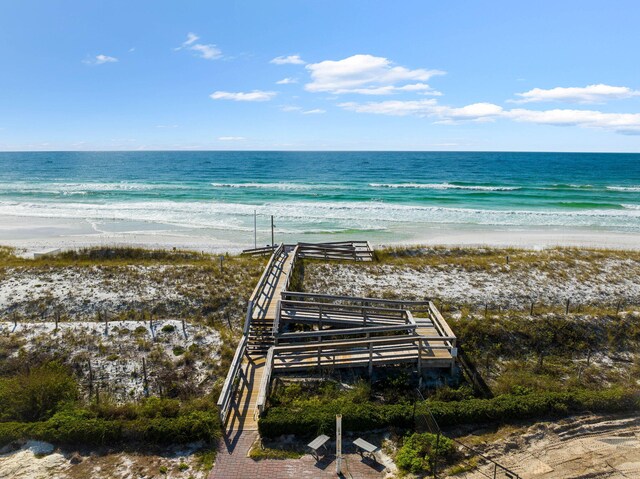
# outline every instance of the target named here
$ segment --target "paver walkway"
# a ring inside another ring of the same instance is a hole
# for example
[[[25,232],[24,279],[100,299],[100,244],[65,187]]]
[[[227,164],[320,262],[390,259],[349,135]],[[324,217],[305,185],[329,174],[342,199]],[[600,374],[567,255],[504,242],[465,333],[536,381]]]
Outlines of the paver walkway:
[[[234,440],[226,438],[221,442],[215,465],[208,479],[280,479],[293,478],[297,479],[336,478],[336,469],[335,458],[334,454],[328,454],[318,462],[310,455],[306,455],[299,459],[289,459],[283,460],[267,459],[256,461],[246,456],[258,435],[257,431],[245,431],[235,436],[228,436]],[[358,454],[345,454],[346,467],[343,467],[344,477],[356,479],[379,479],[385,476],[385,467],[362,458]]]

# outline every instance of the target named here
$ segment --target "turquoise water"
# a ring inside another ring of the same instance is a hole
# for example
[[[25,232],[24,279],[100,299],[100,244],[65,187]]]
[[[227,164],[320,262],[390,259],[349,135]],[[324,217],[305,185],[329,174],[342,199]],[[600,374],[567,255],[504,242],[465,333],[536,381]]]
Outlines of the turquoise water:
[[[21,218],[80,219],[91,223],[99,231],[128,231],[136,228],[150,233],[171,231],[215,236],[236,235],[240,242],[253,242],[253,214],[256,209],[261,233],[268,229],[268,215],[275,215],[278,234],[298,237],[348,234],[352,236],[409,239],[419,233],[428,234],[430,228],[510,227],[517,228],[561,228],[621,232],[640,232],[640,154],[433,152],[41,152],[35,153],[0,153],[0,216]]]

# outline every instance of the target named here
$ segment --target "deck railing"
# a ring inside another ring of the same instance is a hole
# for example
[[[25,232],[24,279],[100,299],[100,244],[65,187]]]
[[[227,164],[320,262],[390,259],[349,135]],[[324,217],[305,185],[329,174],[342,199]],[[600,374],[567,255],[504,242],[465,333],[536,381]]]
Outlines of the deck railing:
[[[274,361],[274,346],[271,346],[268,351],[265,363],[264,370],[261,381],[259,392],[256,403],[255,415],[260,416],[264,411],[269,393],[269,392]]]
[[[280,345],[274,346],[274,369],[282,371],[292,371],[302,369],[328,369],[344,367],[368,367],[370,372],[373,364],[388,364],[411,363],[416,364],[419,371],[423,368],[423,353],[432,354],[431,362],[442,359],[441,367],[449,367],[452,360],[450,355],[451,347],[448,342],[454,338],[448,337],[427,337],[411,335],[402,335],[340,340],[318,341]],[[449,353],[437,358],[437,351],[448,351]]]
[[[298,243],[299,250],[298,255],[302,258],[336,260],[340,260],[369,261],[373,260],[373,252],[368,241],[349,241],[347,242],[308,243]]]
[[[245,255],[249,255],[258,256],[270,254],[277,248],[277,245],[269,245],[267,246],[242,250],[241,254]]]
[[[375,298],[339,295],[334,295],[313,293],[301,292],[283,291],[282,296],[283,299],[295,299],[304,300],[308,299],[317,302],[330,302],[332,303],[341,302],[366,306],[369,305],[374,305],[399,309],[409,309],[413,311],[427,311],[431,302],[430,300],[417,301],[409,300],[380,299]]]
[[[232,400],[237,387],[236,380],[241,369],[242,360],[246,351],[248,337],[243,335],[238,345],[221,391],[217,404],[222,424],[225,424],[227,419]]]
[[[241,368],[242,360],[247,350],[249,331],[253,314],[256,307],[263,308],[260,304],[259,300],[265,288],[270,284],[269,279],[276,264],[284,250],[284,245],[280,244],[273,252],[269,261],[248,302],[247,312],[242,337],[237,347],[231,364],[221,390],[217,405],[222,423],[226,422],[233,397],[237,388],[237,381]]]
[[[261,277],[253,291],[249,301],[251,309],[251,314],[247,316],[251,318],[255,309],[258,309],[261,314],[264,314],[265,303],[268,299],[268,295],[263,294],[267,287],[275,287],[275,283],[278,278],[278,274],[277,274],[282,267],[284,248],[284,244],[280,244],[273,252],[267,265]]]

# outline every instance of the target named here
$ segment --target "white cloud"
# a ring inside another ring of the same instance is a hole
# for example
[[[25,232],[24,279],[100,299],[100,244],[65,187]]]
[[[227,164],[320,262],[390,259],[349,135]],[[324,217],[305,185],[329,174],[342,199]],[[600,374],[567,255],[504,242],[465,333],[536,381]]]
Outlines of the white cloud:
[[[215,45],[211,44],[195,44],[190,47],[190,50],[194,51],[202,58],[210,60],[216,59],[221,57],[222,53],[220,49],[218,49]]]
[[[217,138],[220,141],[241,141],[246,140],[246,138],[241,136],[222,136]]]
[[[276,82],[276,84],[293,84],[298,82],[298,80],[294,78],[287,77]]]
[[[626,134],[636,134],[640,135],[640,114],[620,113],[607,113],[591,110],[556,109],[541,111],[522,109],[514,109],[504,113],[505,116],[516,121],[559,126],[575,126],[604,129]]]
[[[393,100],[378,102],[359,103],[355,102],[345,102],[338,105],[342,108],[360,113],[366,113],[387,115],[396,116],[406,116],[411,115],[424,116],[432,114],[437,107],[437,103],[435,99],[424,99],[422,100],[413,100],[409,101]]]
[[[217,91],[211,94],[210,97],[215,100],[222,100],[245,101],[267,101],[272,99],[278,93],[271,91],[254,90],[250,92],[237,92]]]
[[[458,108],[454,108],[446,106],[438,107],[436,115],[442,118],[439,122],[443,123],[452,123],[460,121],[472,121],[481,122],[492,121],[502,115],[503,111],[502,107],[489,103],[482,102],[468,105]]]
[[[187,40],[182,44],[182,48],[184,48],[196,42],[200,37],[193,33],[189,32],[187,35]]]
[[[187,35],[187,40],[182,43],[181,46],[174,49],[176,51],[185,49],[193,52],[202,59],[213,60],[220,58],[222,55],[222,51],[214,44],[195,43],[201,38],[193,33],[189,32]]]
[[[102,54],[100,54],[88,59],[84,61],[84,63],[94,65],[99,65],[109,63],[113,63],[118,62],[118,59],[114,57]]]
[[[310,73],[312,81],[304,86],[306,90],[312,92],[328,92],[336,94],[353,93],[376,95],[389,94],[400,91],[420,91],[425,94],[433,90],[424,82],[435,75],[444,74],[440,71],[420,69],[411,70],[400,66],[394,66],[391,61],[383,57],[359,54],[337,61],[328,60],[306,66]],[[410,84],[399,85],[407,82],[415,82]]]
[[[323,114],[326,113],[326,110],[319,108],[312,109],[308,110],[304,110],[301,106],[288,105],[284,105],[280,107],[280,111],[287,112],[296,112],[307,115]]]
[[[286,64],[290,64],[301,65],[306,63],[301,58],[299,55],[291,55],[287,56],[280,56],[275,58],[270,61],[270,63],[280,65]]]
[[[363,103],[349,102],[340,104],[341,108],[361,113],[369,113],[396,116],[406,116],[410,115],[434,118],[438,123],[452,123],[460,121],[491,121],[502,115],[503,111],[500,106],[488,103],[477,103],[457,108],[447,106],[439,105],[435,99],[422,99],[424,100],[402,101],[388,101]]]
[[[602,84],[597,84],[584,87],[558,87],[550,89],[545,89],[535,88],[526,92],[516,94],[520,99],[510,101],[514,103],[549,102],[564,102],[585,104],[588,103],[602,103],[608,100],[624,99],[640,95],[640,91],[625,87],[613,86]]]
[[[624,134],[640,135],[640,114],[622,113],[607,113],[591,110],[560,109],[546,110],[515,109],[505,110],[498,105],[490,103],[476,103],[460,107],[454,107],[443,105],[439,105],[435,99],[425,99],[410,101],[387,101],[362,103],[348,102],[340,104],[342,108],[360,113],[378,114],[396,116],[415,116],[432,118],[436,123],[452,124],[465,121],[482,122],[493,121],[497,119],[507,119],[519,122],[560,126],[573,126],[602,129]]]

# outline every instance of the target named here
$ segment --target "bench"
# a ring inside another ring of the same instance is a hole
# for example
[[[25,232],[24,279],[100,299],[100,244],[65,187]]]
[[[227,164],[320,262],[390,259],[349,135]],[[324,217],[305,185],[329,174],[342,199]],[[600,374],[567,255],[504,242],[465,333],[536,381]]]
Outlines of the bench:
[[[318,452],[320,448],[326,448],[326,444],[330,437],[324,434],[319,436],[312,441],[306,446],[313,451],[312,454],[317,461],[319,461],[319,456]]]
[[[356,446],[358,452],[363,458],[366,453],[373,461],[377,462],[375,454],[377,452],[381,449],[376,446],[361,438],[357,438],[357,439],[353,441],[354,446]]]

